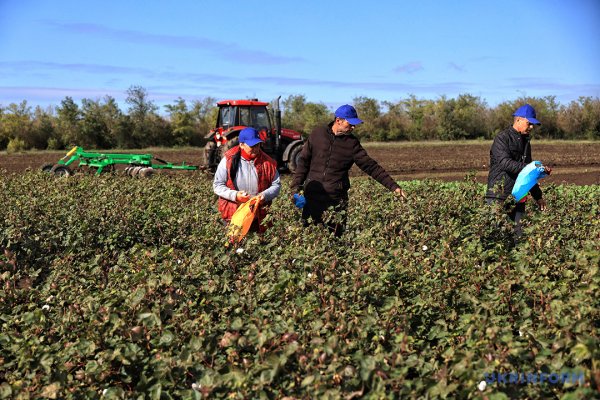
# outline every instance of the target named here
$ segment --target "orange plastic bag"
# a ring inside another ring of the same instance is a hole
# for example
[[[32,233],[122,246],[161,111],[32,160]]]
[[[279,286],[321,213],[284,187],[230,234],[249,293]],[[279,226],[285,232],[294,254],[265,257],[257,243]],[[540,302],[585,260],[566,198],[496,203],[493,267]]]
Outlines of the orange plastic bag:
[[[248,232],[257,213],[259,208],[260,198],[256,196],[241,205],[240,205],[232,217],[228,227],[228,231],[227,235],[232,243],[239,243],[245,236]]]

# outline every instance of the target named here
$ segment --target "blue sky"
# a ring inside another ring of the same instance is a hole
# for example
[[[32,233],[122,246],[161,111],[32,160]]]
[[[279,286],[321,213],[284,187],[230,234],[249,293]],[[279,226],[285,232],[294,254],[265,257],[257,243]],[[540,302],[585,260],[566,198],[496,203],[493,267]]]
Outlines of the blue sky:
[[[150,99],[159,105],[171,104],[179,97],[190,101],[210,96],[219,99],[256,97],[267,102],[279,96],[305,95],[308,101],[324,103],[331,107],[350,102],[358,95],[394,102],[412,95],[425,99],[456,96],[463,93],[479,96],[491,106],[523,96],[556,96],[558,102],[565,104],[582,96],[600,97],[600,0],[451,0],[336,1],[314,0],[294,1],[108,0],[0,0],[0,105],[27,100],[30,105],[58,105],[64,97],[99,99],[106,95],[114,96],[122,105],[129,86],[139,85],[147,89]]]

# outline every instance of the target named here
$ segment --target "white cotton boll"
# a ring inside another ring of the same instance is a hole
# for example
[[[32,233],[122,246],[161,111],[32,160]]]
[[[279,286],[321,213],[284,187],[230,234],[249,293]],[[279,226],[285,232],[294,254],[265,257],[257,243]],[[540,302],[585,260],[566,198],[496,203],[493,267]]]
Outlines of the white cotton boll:
[[[196,383],[193,383],[191,386],[191,388],[195,391],[200,391],[201,387],[202,386]]]
[[[42,306],[42,310],[50,310],[50,306],[47,304],[46,304]]]
[[[422,247],[423,252],[424,251],[428,250],[428,246],[424,245]]]
[[[479,391],[483,391],[485,390],[487,386],[487,382],[485,380],[481,381],[478,385],[478,387]]]
[[[236,251],[237,254],[242,254],[244,251],[244,249],[242,248],[238,248]]]
[[[312,273],[308,273],[308,278],[312,278],[313,274]]]
[[[518,332],[520,337],[522,337],[524,334],[520,329]]]

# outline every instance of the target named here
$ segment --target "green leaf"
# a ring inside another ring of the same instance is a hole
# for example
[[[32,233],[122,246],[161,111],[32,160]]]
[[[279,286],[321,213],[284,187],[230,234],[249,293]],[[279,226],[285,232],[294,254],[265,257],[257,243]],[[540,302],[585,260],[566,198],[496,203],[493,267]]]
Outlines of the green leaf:
[[[589,359],[591,357],[591,353],[586,345],[582,343],[577,343],[571,350],[570,354],[575,363],[579,364],[585,360]]]
[[[315,380],[315,376],[313,375],[308,375],[303,379],[301,383],[301,387],[304,388],[308,386],[312,385]]]

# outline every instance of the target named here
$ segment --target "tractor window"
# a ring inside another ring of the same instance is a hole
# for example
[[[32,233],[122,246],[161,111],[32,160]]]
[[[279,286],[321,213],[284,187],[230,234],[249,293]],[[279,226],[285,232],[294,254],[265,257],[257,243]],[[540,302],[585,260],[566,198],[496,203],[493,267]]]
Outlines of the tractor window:
[[[230,107],[222,107],[219,109],[219,113],[218,126],[225,128],[232,126],[233,126],[233,120],[232,122],[233,117],[232,108]]]
[[[253,115],[252,114],[253,125],[256,129],[261,130],[265,129],[270,131],[270,122],[267,109],[263,108],[255,108],[251,110]]]
[[[240,108],[240,124],[238,125],[247,126],[254,126],[251,116],[250,110],[247,108]]]
[[[258,130],[270,130],[271,126],[269,118],[267,109],[263,107],[239,107],[239,125],[244,126],[249,126],[253,127]]]

